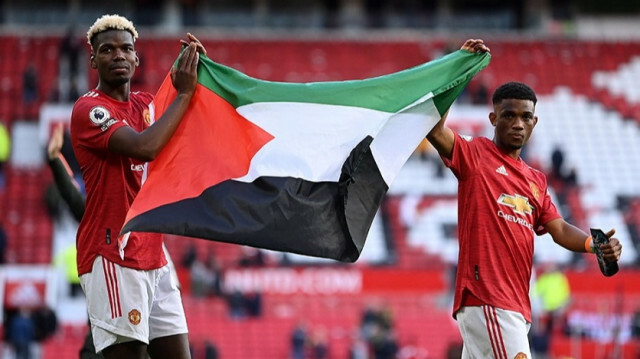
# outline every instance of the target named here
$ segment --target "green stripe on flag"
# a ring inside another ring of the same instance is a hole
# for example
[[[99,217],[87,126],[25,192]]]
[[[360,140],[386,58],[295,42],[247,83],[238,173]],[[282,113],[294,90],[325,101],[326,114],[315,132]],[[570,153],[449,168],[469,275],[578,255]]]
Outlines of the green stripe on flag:
[[[226,100],[235,108],[248,104],[259,102],[298,102],[361,107],[393,113],[398,111],[429,93],[437,97],[434,102],[442,116],[473,76],[489,64],[490,53],[476,54],[463,50],[459,50],[443,57],[406,70],[378,77],[360,80],[306,83],[291,83],[266,81],[253,78],[234,69],[214,62],[206,56],[201,56],[198,72],[198,80],[200,84],[215,92]]]

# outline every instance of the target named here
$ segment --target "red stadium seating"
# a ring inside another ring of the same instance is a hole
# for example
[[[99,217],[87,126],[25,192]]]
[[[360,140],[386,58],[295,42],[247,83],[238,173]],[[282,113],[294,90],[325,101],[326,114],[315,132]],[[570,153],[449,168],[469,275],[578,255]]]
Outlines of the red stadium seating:
[[[394,41],[340,40],[222,40],[205,38],[204,43],[212,59],[245,72],[249,75],[273,81],[318,81],[357,79],[381,75],[410,67],[440,56],[447,47],[443,39]],[[199,299],[191,297],[186,284],[184,301],[196,358],[200,358],[204,341],[210,340],[217,345],[223,358],[286,358],[289,353],[289,334],[299,318],[305,318],[311,328],[325,328],[330,338],[331,358],[346,358],[362,310],[370,298],[363,295],[350,297],[268,296],[264,297],[264,315],[259,319],[236,320],[229,318],[225,302],[218,298]],[[490,93],[501,82],[516,80],[527,82],[541,95],[550,94],[561,85],[640,124],[640,105],[593,85],[591,76],[597,71],[613,71],[640,53],[640,42],[616,42],[548,39],[485,39],[492,51],[492,63],[469,84],[470,91],[484,81]],[[17,169],[9,166],[5,171],[7,185],[0,193],[0,217],[9,237],[8,260],[12,263],[47,263],[51,261],[52,224],[44,204],[43,192],[51,179],[48,169]],[[26,106],[22,99],[22,72],[32,62],[38,71],[40,105],[58,84],[58,44],[61,38],[55,36],[31,37],[0,35],[0,118],[11,121],[37,118],[38,106]],[[442,358],[450,342],[460,339],[450,315],[450,304],[437,303],[434,295],[381,293],[394,312],[396,333],[401,344],[421,347],[429,352],[428,358]],[[177,38],[145,38],[136,45],[142,63],[133,89],[155,92],[175,60],[180,45]],[[396,266],[401,269],[445,269],[443,259],[408,244],[406,231],[399,219],[399,198],[389,197],[384,204],[397,256]],[[211,251],[222,267],[236,266],[243,251],[237,246],[169,235],[167,245],[177,266],[189,247],[194,244],[202,261]],[[86,332],[86,325],[63,326],[59,333],[43,346],[43,358],[75,357]],[[580,188],[568,193],[567,202],[576,223],[584,229],[589,209],[582,206]],[[594,300],[611,300],[584,295],[573,298],[572,310],[592,308]],[[634,198],[628,221],[640,228],[640,199]],[[561,335],[554,343],[556,353],[564,353],[570,345]],[[624,311],[634,312],[638,297],[625,301]],[[596,343],[583,344],[583,353],[594,353]],[[97,81],[95,71],[86,73],[91,88]],[[588,270],[595,270],[595,261],[588,261]],[[188,277],[186,269],[180,268],[181,277]],[[427,202],[438,198],[424,198]]]
[[[36,169],[19,169],[8,167],[5,173],[6,177],[5,197],[3,204],[3,210],[0,214],[9,240],[7,248],[7,262],[12,263],[50,263],[52,246],[52,223],[47,211],[44,197],[45,189],[51,181],[51,176],[48,168]]]
[[[39,111],[39,106],[48,99],[52,91],[57,87],[58,73],[59,42],[61,38],[56,36],[36,37],[1,35],[0,40],[0,51],[3,55],[0,61],[0,116],[10,122],[14,120],[37,120]],[[30,64],[36,68],[38,86],[37,91],[38,98],[33,105],[28,105],[23,102],[22,92],[23,88],[23,73]]]

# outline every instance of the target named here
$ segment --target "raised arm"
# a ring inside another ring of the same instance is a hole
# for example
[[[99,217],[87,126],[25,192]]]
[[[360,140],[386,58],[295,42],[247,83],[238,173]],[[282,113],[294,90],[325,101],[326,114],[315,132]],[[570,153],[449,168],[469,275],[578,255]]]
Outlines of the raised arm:
[[[426,137],[429,142],[431,143],[441,156],[451,160],[454,142],[454,134],[452,130],[444,125],[448,114],[447,112],[429,133]],[[489,52],[490,50],[481,39],[467,39],[460,49],[475,53],[480,53]]]
[[[191,41],[180,58],[177,65],[172,67],[171,74],[172,83],[177,92],[176,97],[161,117],[151,126],[139,133],[128,126],[124,126],[116,130],[109,139],[109,149],[114,152],[143,161],[152,161],[167,143],[177,128],[188,107],[197,85],[197,68],[199,56],[198,49],[202,46],[199,42]]]
[[[452,159],[452,154],[454,142],[454,132],[449,128],[445,126],[445,122],[448,115],[448,112],[443,115],[441,119],[432,129],[426,136],[427,140],[431,143],[441,156],[448,159]]]
[[[78,222],[81,220],[85,210],[85,199],[79,188],[78,184],[74,181],[70,168],[61,153],[63,142],[63,125],[58,125],[53,129],[52,134],[47,147],[48,164],[53,174],[54,182],[61,196],[71,211],[74,217]]]

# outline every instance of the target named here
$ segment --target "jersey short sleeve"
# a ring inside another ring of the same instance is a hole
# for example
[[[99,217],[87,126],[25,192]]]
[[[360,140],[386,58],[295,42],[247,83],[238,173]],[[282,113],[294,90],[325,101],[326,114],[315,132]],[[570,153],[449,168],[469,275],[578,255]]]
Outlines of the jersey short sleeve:
[[[79,145],[94,150],[101,151],[107,151],[109,140],[112,134],[119,128],[126,125],[122,120],[117,118],[115,109],[107,103],[103,101],[98,101],[88,97],[83,97],[76,102],[72,113],[71,130],[74,132]]]
[[[455,133],[454,136],[454,144],[452,152],[452,158],[449,159],[442,157],[444,163],[453,173],[458,179],[463,179],[465,173],[472,173],[473,169],[477,167],[481,157],[476,145],[475,145],[473,137],[462,135]]]

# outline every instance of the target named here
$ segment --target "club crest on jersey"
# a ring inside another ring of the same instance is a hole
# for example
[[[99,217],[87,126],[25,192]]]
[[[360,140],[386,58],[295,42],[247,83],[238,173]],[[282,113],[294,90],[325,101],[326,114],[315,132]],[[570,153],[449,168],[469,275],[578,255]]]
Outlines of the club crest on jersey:
[[[148,127],[149,126],[151,125],[151,116],[150,112],[148,108],[145,108],[143,112],[143,117],[144,121]]]
[[[513,358],[516,359],[527,359],[527,355],[525,353],[521,352],[520,352]]]
[[[136,325],[137,325],[140,323],[141,319],[141,313],[136,309],[132,309],[128,314],[128,318],[131,324]]]
[[[529,184],[532,194],[534,198],[538,199],[540,194],[540,191],[536,184],[532,182],[529,183]]]
[[[513,195],[514,196],[502,193],[497,201],[500,204],[508,206],[513,208],[514,212],[521,214],[532,214],[533,208],[529,203],[528,198],[517,194]]]

